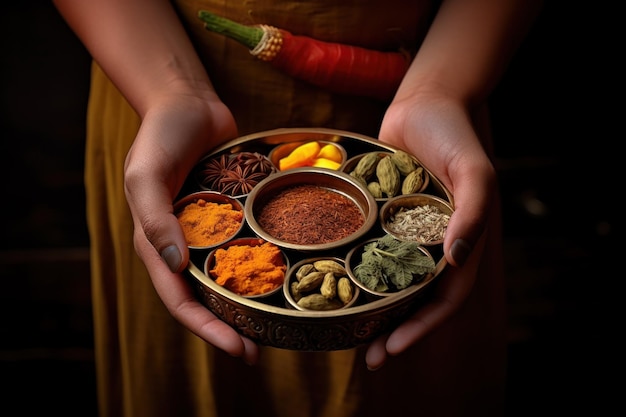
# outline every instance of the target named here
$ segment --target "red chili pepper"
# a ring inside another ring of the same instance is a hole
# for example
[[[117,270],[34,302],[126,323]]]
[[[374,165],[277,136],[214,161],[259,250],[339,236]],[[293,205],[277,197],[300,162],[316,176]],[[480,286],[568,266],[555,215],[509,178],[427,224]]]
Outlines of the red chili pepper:
[[[382,52],[349,45],[319,41],[309,37],[293,35],[287,31],[264,25],[254,26],[245,26],[202,10],[197,14],[205,24],[206,29],[229,37],[248,47],[253,55],[291,76],[334,92],[373,97],[387,102],[393,97],[410,64],[409,55],[401,52]]]

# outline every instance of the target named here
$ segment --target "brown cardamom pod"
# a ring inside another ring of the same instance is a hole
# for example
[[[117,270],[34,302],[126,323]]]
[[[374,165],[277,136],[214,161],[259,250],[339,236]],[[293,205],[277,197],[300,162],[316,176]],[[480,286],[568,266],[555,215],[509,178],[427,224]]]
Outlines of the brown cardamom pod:
[[[311,264],[305,264],[300,267],[296,273],[296,280],[301,281],[303,277],[309,274],[310,273],[315,271],[315,267]]]
[[[351,301],[354,295],[354,290],[350,281],[347,277],[341,277],[337,283],[337,293],[338,297],[344,305]]]
[[[313,263],[315,270],[326,273],[331,272],[337,275],[345,275],[346,271],[344,267],[339,263],[331,259],[326,260],[318,260]]]
[[[376,168],[376,175],[382,191],[390,198],[398,194],[401,186],[400,173],[394,163],[392,162],[391,157],[384,157],[379,162]]]
[[[415,170],[418,166],[417,162],[413,158],[411,155],[406,152],[401,150],[397,150],[396,152],[391,155],[391,159],[394,163],[400,172],[403,176],[407,176],[411,172]]]
[[[324,278],[320,287],[320,293],[328,299],[334,299],[337,294],[337,281],[333,272],[329,272],[325,274]]]
[[[367,184],[367,187],[370,192],[374,197],[375,198],[383,198],[383,193],[382,191],[379,183],[375,181],[374,181]]]
[[[325,274],[324,272],[315,271],[310,273],[302,278],[299,282],[297,287],[298,291],[302,293],[305,292],[314,290],[319,288],[324,278]]]
[[[353,170],[351,174],[357,177],[363,178],[367,181],[376,171],[377,164],[381,158],[379,152],[370,152],[361,157],[356,166]]]
[[[309,295],[302,297],[297,303],[300,307],[313,310],[328,310],[337,309],[341,307],[341,303],[337,300],[330,300],[325,297],[319,293],[314,293]]]
[[[424,183],[423,167],[419,167],[408,174],[403,181],[402,184],[401,192],[403,195],[417,193],[421,188]]]

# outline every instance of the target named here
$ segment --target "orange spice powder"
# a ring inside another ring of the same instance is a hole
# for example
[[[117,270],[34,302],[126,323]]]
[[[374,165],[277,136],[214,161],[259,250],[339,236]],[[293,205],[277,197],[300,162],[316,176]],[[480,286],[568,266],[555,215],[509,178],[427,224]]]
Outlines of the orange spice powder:
[[[214,256],[215,264],[209,272],[218,284],[240,295],[245,296],[264,294],[282,285],[285,277],[286,267],[283,255],[278,247],[270,242],[266,242],[257,246],[239,245],[232,245],[226,248],[217,249]]]
[[[233,208],[232,204],[208,202],[202,199],[198,199],[197,202],[188,204],[177,216],[183,230],[188,245],[193,246],[209,246],[226,240],[236,234],[242,224],[243,218],[243,211]]]

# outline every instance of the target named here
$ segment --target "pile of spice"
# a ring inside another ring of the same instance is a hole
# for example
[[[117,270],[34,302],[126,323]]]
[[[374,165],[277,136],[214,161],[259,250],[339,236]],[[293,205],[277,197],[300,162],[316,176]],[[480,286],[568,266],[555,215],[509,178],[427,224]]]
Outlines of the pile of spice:
[[[242,224],[244,215],[242,211],[234,208],[232,204],[226,203],[222,203],[208,202],[202,199],[198,200],[185,206],[177,215],[177,217],[182,228],[188,245],[191,246],[209,246],[217,244],[230,238],[238,232]]]
[[[271,174],[277,171],[276,168],[266,156],[256,152],[241,152],[233,155],[223,154],[219,156],[203,158],[195,167],[195,176],[200,186],[205,189],[215,191],[232,196],[240,196],[250,193],[254,186]]]
[[[342,239],[359,230],[365,220],[363,213],[353,200],[335,191],[315,185],[307,184],[287,188],[279,192],[255,213],[255,218],[262,229],[271,236],[284,242],[304,245],[329,243]]]
[[[365,185],[373,196],[378,199],[383,198],[390,198],[400,194],[405,195],[419,192],[427,186],[428,175],[422,166],[409,154],[401,150],[398,150],[391,154],[376,151],[367,153],[362,155],[353,169],[349,171],[350,175],[358,180]]]
[[[289,169],[308,166],[326,168],[335,170],[339,169],[343,161],[343,155],[339,149],[338,145],[330,143],[324,145],[317,141],[310,141],[298,146],[287,155],[279,160],[278,167],[281,172]]]
[[[378,292],[395,292],[406,288],[415,283],[422,281],[429,273],[433,273],[436,268],[434,260],[419,249],[419,244],[415,242],[401,241],[388,234],[383,237],[364,246],[361,261],[353,270],[356,279],[369,289]]]
[[[443,240],[450,219],[449,215],[443,212],[436,206],[427,204],[413,208],[402,207],[386,221],[386,226],[389,232],[402,240],[415,241],[423,244]]]
[[[301,265],[296,272],[295,277],[289,285],[290,293],[297,305],[303,308],[313,310],[330,310],[342,308],[353,300],[355,293],[352,283],[348,277],[344,265],[332,259],[320,259],[315,261]]]
[[[225,248],[217,249],[214,255],[214,267],[208,272],[218,284],[237,294],[244,296],[251,296],[265,294],[282,285],[285,277],[286,267],[285,261],[281,251],[277,246],[268,241],[258,245],[232,245]]]

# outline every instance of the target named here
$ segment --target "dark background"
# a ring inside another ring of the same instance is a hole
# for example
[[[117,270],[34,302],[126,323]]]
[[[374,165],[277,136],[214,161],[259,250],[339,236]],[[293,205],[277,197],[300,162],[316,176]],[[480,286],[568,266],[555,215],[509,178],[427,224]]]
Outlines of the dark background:
[[[616,402],[623,360],[617,360],[620,304],[619,281],[624,278],[618,251],[617,199],[621,195],[623,163],[619,144],[626,138],[616,126],[623,114],[621,68],[620,26],[614,23],[615,11],[562,1],[549,1],[492,99],[494,123],[505,220],[505,245],[509,309],[509,416],[566,414],[574,411],[604,414]],[[0,164],[3,182],[3,223],[0,247],[0,330],[0,370],[2,407],[19,415],[61,411],[66,416],[96,416],[89,273],[88,240],[85,223],[83,182],[84,122],[89,76],[89,56],[48,1],[3,3],[0,24],[1,55],[0,80],[2,150]]]

